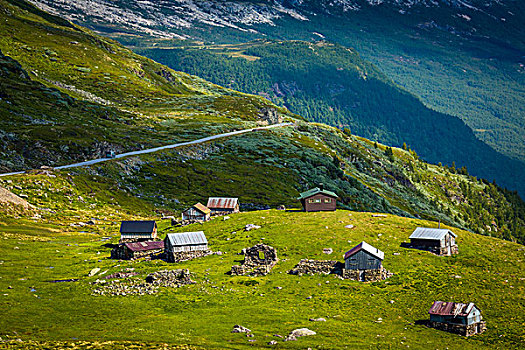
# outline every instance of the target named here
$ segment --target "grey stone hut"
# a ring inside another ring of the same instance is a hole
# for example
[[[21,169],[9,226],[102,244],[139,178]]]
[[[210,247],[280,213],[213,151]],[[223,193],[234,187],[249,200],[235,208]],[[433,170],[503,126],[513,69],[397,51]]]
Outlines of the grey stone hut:
[[[411,247],[417,249],[426,250],[438,255],[450,255],[458,253],[458,247],[455,241],[456,235],[451,231],[447,229],[417,227],[409,238]]]
[[[174,262],[206,255],[209,251],[208,246],[208,242],[203,231],[199,231],[195,232],[173,233],[167,234],[164,243],[166,258],[168,262]]]
[[[470,336],[476,334],[484,332],[486,329],[486,324],[482,319],[481,313],[474,303],[467,303],[469,304],[451,302],[435,301],[429,310],[430,318],[429,326],[438,329],[466,336]]]
[[[157,237],[157,225],[155,221],[122,221],[120,228],[121,237],[120,239],[120,243],[128,242],[145,241],[154,241]]]
[[[345,267],[343,271],[343,277],[346,278],[365,282],[374,281],[385,279],[388,273],[382,266],[382,262],[384,259],[384,253],[378,249],[363,241],[362,242],[345,253],[344,257],[345,263]]]

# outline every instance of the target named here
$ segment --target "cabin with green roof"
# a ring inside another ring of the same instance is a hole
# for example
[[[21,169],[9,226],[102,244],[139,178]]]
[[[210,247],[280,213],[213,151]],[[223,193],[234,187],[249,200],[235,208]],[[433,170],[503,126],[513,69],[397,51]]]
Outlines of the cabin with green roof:
[[[322,183],[318,187],[314,188],[300,194],[299,200],[300,200],[302,205],[305,212],[325,211],[335,211],[338,197],[335,193],[325,189]]]

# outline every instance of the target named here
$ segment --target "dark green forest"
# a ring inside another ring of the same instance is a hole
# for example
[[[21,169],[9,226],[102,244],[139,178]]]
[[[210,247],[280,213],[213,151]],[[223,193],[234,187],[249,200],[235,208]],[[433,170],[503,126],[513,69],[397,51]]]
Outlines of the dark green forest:
[[[352,133],[377,141],[399,147],[405,142],[426,160],[435,163],[441,162],[450,165],[454,162],[460,167],[466,166],[472,174],[492,180],[494,179],[503,186],[525,193],[524,164],[501,155],[476,138],[472,130],[459,119],[427,108],[418,98],[395,84],[373,65],[360,58],[357,52],[342,46],[325,42],[279,41],[260,40],[240,45],[222,45],[204,46],[187,42],[169,42],[169,47],[134,49],[138,52],[175,69],[200,76],[215,83],[248,93],[261,95],[312,121],[322,122],[342,128],[349,128]]]

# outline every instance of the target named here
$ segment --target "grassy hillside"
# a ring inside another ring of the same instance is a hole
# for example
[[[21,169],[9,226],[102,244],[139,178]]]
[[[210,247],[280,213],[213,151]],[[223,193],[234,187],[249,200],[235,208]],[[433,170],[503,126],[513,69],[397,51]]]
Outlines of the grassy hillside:
[[[185,41],[151,40],[144,44],[147,48],[136,47],[135,51],[166,64],[175,69],[198,75],[224,86],[263,96],[311,120],[341,127],[348,127],[356,134],[383,143],[400,146],[405,142],[418,152],[423,159],[435,163],[442,162],[451,165],[453,161],[460,166],[467,166],[472,174],[495,180],[504,186],[524,192],[522,175],[525,163],[507,158],[476,139],[475,135],[460,119],[431,110],[418,99],[394,83],[373,65],[363,60],[356,51],[338,45],[322,42],[313,43],[296,41],[256,41],[238,45],[207,45]]]
[[[70,187],[87,179],[34,175],[12,178],[12,185],[21,186],[30,194],[38,187],[41,197],[31,196],[30,201],[39,205],[56,196],[61,207],[65,191],[72,200],[58,216],[50,210],[39,219],[23,215],[15,219],[3,209],[0,213],[2,269],[0,306],[6,311],[0,321],[0,336],[3,340],[18,339],[4,344],[11,348],[45,348],[63,346],[86,348],[113,348],[126,346],[157,347],[159,339],[168,344],[184,344],[213,349],[267,347],[270,340],[276,340],[282,348],[348,348],[407,347],[413,348],[518,349],[524,340],[522,331],[525,285],[520,273],[523,268],[523,246],[452,228],[458,235],[460,255],[452,257],[438,257],[429,253],[400,247],[414,228],[436,223],[393,216],[372,218],[371,213],[340,210],[334,213],[306,213],[269,210],[231,215],[229,220],[215,219],[203,225],[191,226],[176,230],[204,230],[212,249],[223,253],[184,263],[168,264],[158,260],[147,262],[131,262],[108,260],[109,250],[104,244],[118,241],[118,220],[142,215],[146,218],[154,218],[147,206],[110,188],[106,189],[108,198],[98,190],[89,195],[90,187]],[[385,252],[384,266],[396,274],[388,280],[369,284],[337,279],[332,276],[294,276],[286,273],[302,258],[342,260],[343,253],[364,239]],[[139,274],[134,279],[143,279],[149,272],[165,269],[188,268],[197,283],[176,289],[164,288],[155,296],[91,296],[95,280],[109,274],[131,269]],[[488,326],[487,333],[469,339],[424,327],[419,322],[428,318],[427,311],[434,299],[473,302],[481,309]],[[269,276],[263,277],[232,277],[227,274],[231,266],[240,260],[239,250],[262,241],[276,248],[280,261]],[[274,334],[286,336],[291,330],[307,326],[318,334],[285,343]],[[229,333],[236,323],[252,329],[254,337]],[[159,223],[161,236],[174,231],[165,220]],[[96,224],[82,227],[71,227],[70,223],[82,222],[90,217]],[[244,226],[251,223],[263,226],[259,230],[244,232]],[[78,278],[78,282],[48,283],[52,280]],[[94,267],[100,268],[101,275],[86,277]],[[335,251],[332,255],[323,254],[321,249],[330,247]],[[310,322],[309,318],[325,317],[326,322]],[[349,224],[355,225],[353,229],[344,228]]]
[[[0,91],[1,165],[2,170],[25,169],[42,165],[57,165],[79,160],[96,158],[111,149],[118,151],[132,150],[186,140],[243,127],[243,123],[259,121],[261,110],[272,108],[284,115],[290,114],[286,110],[276,107],[263,98],[243,94],[214,85],[199,78],[175,71],[135,54],[116,43],[93,34],[89,31],[41,11],[22,1],[2,1],[0,3]]]
[[[121,151],[191,139],[228,130],[254,125],[260,121],[260,112],[272,108],[285,117],[292,114],[260,97],[240,93],[214,85],[196,77],[174,71],[133,53],[119,45],[23,3],[11,1],[4,3],[0,28],[6,35],[0,38],[2,72],[1,129],[3,170],[60,164],[99,157],[109,150]],[[254,133],[203,145],[107,163],[91,168],[69,171],[87,178],[95,174],[95,184],[103,178],[115,188],[144,199],[163,210],[178,212],[196,201],[205,201],[208,195],[226,195],[239,196],[246,209],[297,205],[295,199],[299,193],[322,182],[340,194],[342,208],[387,212],[405,216],[439,220],[484,234],[524,242],[525,206],[516,194],[469,175],[466,169],[435,166],[422,162],[414,151],[397,149],[388,154],[389,148],[320,124],[301,123],[297,128]],[[355,53],[344,50],[353,60],[334,61],[346,65],[349,76],[358,69],[370,80],[382,81],[385,77],[359,59]],[[333,57],[326,54],[342,48],[332,45],[315,46],[323,61]],[[304,52],[305,43],[296,43],[288,53]],[[278,43],[268,43],[269,52],[282,53]],[[262,50],[253,44],[250,50]]]

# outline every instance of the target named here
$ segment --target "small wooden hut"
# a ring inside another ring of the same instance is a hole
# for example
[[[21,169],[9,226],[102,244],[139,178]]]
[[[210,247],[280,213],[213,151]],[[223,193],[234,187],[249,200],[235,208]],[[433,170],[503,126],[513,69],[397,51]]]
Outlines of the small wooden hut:
[[[149,241],[155,240],[157,237],[157,225],[155,221],[122,221],[120,228],[121,237],[120,242]]]
[[[368,282],[381,280],[387,278],[390,273],[384,269],[381,262],[384,260],[384,253],[376,248],[363,241],[362,242],[345,253],[344,257],[345,263],[345,267],[343,270],[343,277],[359,281]]]
[[[470,303],[466,304],[462,303],[435,301],[429,310],[430,318],[430,327],[466,336],[470,336],[476,334],[484,332],[486,329],[486,324],[482,319],[481,313],[474,303]]]
[[[188,221],[192,222],[199,221],[206,221],[210,220],[211,212],[211,210],[207,207],[200,203],[198,203],[182,212],[182,221]]]
[[[333,192],[324,189],[324,185],[320,184],[319,186],[302,193],[298,199],[301,203],[305,212],[326,211],[335,211],[337,203],[338,196]]]
[[[456,235],[451,231],[447,229],[417,227],[409,237],[411,242],[410,244],[413,248],[430,251],[438,255],[450,255],[458,253],[458,247],[455,241]]]

